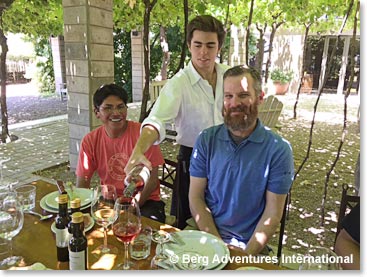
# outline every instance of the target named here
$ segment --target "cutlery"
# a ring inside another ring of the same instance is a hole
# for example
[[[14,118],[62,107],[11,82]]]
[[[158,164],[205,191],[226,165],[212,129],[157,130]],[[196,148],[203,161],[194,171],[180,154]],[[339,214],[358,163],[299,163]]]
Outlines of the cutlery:
[[[44,215],[40,214],[31,210],[27,210],[29,211],[23,211],[26,213],[38,216],[39,217],[41,221],[46,220],[54,216],[52,215],[54,214]]]

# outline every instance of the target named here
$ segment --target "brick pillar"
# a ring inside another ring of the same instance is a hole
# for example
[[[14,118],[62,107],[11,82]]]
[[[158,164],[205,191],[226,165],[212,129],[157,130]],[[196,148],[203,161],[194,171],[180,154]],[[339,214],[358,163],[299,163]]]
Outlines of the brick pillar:
[[[144,71],[144,54],[143,35],[141,31],[131,31],[131,41],[132,63],[132,102],[138,102],[142,100],[143,87],[144,81],[145,83],[144,76],[145,76]]]
[[[242,64],[245,64],[246,59],[245,54],[246,45],[245,40],[246,29],[242,26],[238,27],[232,24],[231,27],[230,35],[231,35],[230,41],[229,58],[229,64],[230,66],[234,66]]]
[[[60,94],[60,90],[66,82],[65,65],[65,60],[64,41],[64,37],[62,36],[58,36],[56,37],[51,37],[50,42],[51,42],[51,46],[53,59],[53,64],[55,80],[55,91]]]
[[[93,112],[93,95],[95,91],[101,84],[113,82],[114,78],[113,23],[113,0],[63,0],[64,22],[65,53],[66,67],[66,77],[69,97],[68,102],[69,146],[69,150],[70,166],[73,171],[76,168],[81,139],[89,132],[100,125]]]

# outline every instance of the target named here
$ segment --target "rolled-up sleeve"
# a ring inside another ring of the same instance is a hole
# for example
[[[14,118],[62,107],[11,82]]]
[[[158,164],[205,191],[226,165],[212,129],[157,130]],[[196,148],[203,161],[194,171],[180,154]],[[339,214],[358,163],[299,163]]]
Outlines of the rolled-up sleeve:
[[[149,116],[144,120],[142,124],[142,128],[147,125],[152,125],[157,130],[159,134],[159,139],[153,144],[158,144],[162,142],[165,138],[166,132],[166,123],[174,121],[177,116],[181,102],[181,95],[180,90],[177,89],[174,80],[170,78],[167,82],[163,88],[152,109]]]

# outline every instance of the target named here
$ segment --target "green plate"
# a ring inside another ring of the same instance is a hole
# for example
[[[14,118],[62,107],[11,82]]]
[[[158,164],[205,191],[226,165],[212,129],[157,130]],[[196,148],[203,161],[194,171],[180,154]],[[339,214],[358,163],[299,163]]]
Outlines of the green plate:
[[[91,201],[91,190],[84,188],[75,188],[73,191],[71,198],[74,199],[78,197],[81,199],[81,207],[88,205]],[[58,209],[58,201],[59,191],[55,191],[45,196],[45,201],[47,205],[48,206],[55,209]],[[70,190],[66,188],[66,192],[67,191],[69,196],[71,195]],[[70,208],[70,201],[69,199],[68,208]]]

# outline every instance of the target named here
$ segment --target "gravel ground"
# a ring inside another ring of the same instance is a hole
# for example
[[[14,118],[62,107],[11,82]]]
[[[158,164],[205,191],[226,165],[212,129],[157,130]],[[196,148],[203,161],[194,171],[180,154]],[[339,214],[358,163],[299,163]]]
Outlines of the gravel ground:
[[[61,101],[59,97],[55,94],[47,97],[39,94],[36,87],[32,83],[28,83],[24,84],[7,85],[7,93],[6,91],[7,99],[8,123],[9,125],[22,122],[50,117],[60,115],[67,114],[67,101]]]

